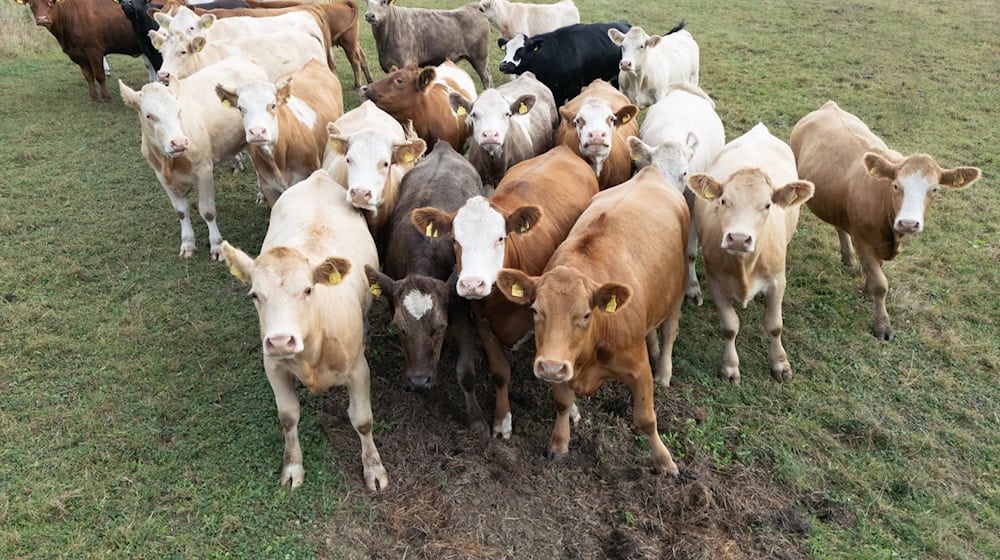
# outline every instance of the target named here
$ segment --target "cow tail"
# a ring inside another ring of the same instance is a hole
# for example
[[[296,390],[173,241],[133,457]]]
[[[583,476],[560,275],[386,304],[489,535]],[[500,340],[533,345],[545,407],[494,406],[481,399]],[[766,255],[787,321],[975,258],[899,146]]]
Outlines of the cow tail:
[[[666,33],[665,35],[667,35],[683,30],[685,26],[686,22],[686,18],[682,18],[681,22],[676,26]]]

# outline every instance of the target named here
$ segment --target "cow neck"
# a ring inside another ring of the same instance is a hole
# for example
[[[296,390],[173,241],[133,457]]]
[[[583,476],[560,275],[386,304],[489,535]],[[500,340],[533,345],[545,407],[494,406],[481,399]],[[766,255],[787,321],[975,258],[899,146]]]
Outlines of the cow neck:
[[[893,227],[897,214],[894,209],[892,189],[885,187],[880,180],[869,179],[873,184],[869,186],[880,190],[880,194],[870,210],[873,216],[880,217],[879,221],[873,224],[864,224],[873,237],[876,254],[883,260],[891,260],[899,254],[903,237]]]
[[[53,6],[52,22],[51,26],[46,29],[56,38],[58,43],[62,46],[64,51],[66,51],[67,46],[64,45],[64,35],[67,29],[64,29],[63,23],[62,12],[65,6],[57,6]]]
[[[164,154],[154,147],[147,150],[147,159],[150,160],[151,166],[163,176],[163,180],[166,185],[173,188],[177,186],[175,183],[175,173],[187,174],[191,172],[193,166],[192,162],[187,155],[175,158],[172,158]]]

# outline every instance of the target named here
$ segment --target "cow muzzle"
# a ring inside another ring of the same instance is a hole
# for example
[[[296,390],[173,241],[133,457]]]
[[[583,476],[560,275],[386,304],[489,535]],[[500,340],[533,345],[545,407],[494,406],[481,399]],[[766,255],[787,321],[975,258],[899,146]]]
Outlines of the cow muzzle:
[[[359,94],[361,98],[370,100],[377,103],[377,95],[375,91],[368,85],[362,85],[359,89]]]
[[[542,358],[536,358],[533,369],[536,377],[551,383],[561,383],[567,381],[572,378],[573,374],[572,366],[568,362],[561,360],[549,360]]]
[[[916,234],[921,232],[923,226],[922,221],[910,219],[899,219],[895,221],[894,226],[895,231],[901,234]]]
[[[469,299],[481,299],[489,295],[490,291],[490,287],[483,278],[469,277],[459,280],[456,286],[456,290],[459,296]]]
[[[752,253],[755,247],[753,235],[743,233],[729,232],[724,237],[721,247],[731,254],[739,254]]]
[[[429,372],[415,371],[408,371],[406,374],[406,380],[405,389],[413,391],[418,391],[430,389],[435,385],[435,376],[428,373]]]
[[[628,61],[622,60],[619,64],[620,71],[627,72],[632,72],[634,68],[632,62]]]
[[[264,354],[271,357],[290,357],[302,351],[303,345],[300,338],[289,334],[276,334],[265,337],[263,346]]]
[[[252,127],[247,130],[246,139],[249,144],[254,144],[258,145],[263,144],[270,144],[272,141],[267,129],[263,127]]]
[[[35,17],[36,25],[48,28],[52,26],[52,20],[47,16],[40,16],[36,18]]]
[[[364,209],[372,210],[376,207],[373,201],[373,195],[371,189],[363,188],[353,187],[348,190],[348,199],[353,206]]]
[[[172,158],[180,157],[186,152],[189,146],[189,140],[186,138],[182,138],[169,141],[167,155]]]
[[[164,85],[169,86],[171,76],[170,72],[161,70],[157,72],[157,77],[158,81]]]
[[[502,73],[511,74],[515,72],[516,68],[514,64],[508,61],[500,62],[499,68]]]
[[[366,22],[370,24],[374,24],[377,23],[377,17],[374,13],[366,12],[364,18]]]

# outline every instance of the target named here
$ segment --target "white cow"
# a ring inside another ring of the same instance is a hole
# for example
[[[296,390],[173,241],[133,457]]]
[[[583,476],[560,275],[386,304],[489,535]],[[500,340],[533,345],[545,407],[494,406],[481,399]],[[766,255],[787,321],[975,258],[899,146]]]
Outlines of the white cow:
[[[195,186],[199,195],[198,209],[209,228],[210,258],[218,259],[222,237],[216,223],[213,171],[215,164],[233,159],[246,145],[242,122],[239,110],[221,104],[215,94],[215,86],[220,83],[230,85],[267,78],[262,68],[245,59],[229,58],[208,66],[184,80],[178,80],[169,87],[159,83],[148,83],[137,93],[119,80],[120,93],[125,104],[138,112],[142,133],[141,151],[169,197],[181,222],[180,257],[191,257],[196,249],[194,232],[190,221],[187,194]]]
[[[666,95],[649,109],[640,130],[640,138],[628,137],[629,152],[638,167],[652,166],[658,169],[667,181],[683,192],[693,213],[694,195],[685,188],[688,175],[707,171],[709,165],[725,145],[725,134],[723,124],[715,109],[715,104],[705,92],[696,86],[680,83],[671,86]],[[695,269],[695,262],[697,251],[697,239],[693,219],[690,228],[687,251],[688,265],[688,277],[685,292],[686,300],[701,306],[703,300]]]
[[[549,32],[562,27],[580,23],[580,17],[579,12],[573,0],[565,0],[552,4],[535,4],[510,2],[506,0],[480,0],[479,9],[498,31],[500,38],[507,40],[518,34],[530,36]]]
[[[321,37],[325,36],[315,17],[309,11],[293,12],[267,17],[251,17],[247,16],[218,18],[213,14],[198,15],[186,6],[180,6],[173,16],[160,12],[154,14],[154,19],[167,34],[183,33],[189,36],[204,36],[211,39],[235,39],[243,37],[258,38],[268,34],[287,29],[307,29],[309,34]],[[324,45],[324,54],[327,50],[328,45]],[[282,49],[277,49],[283,52],[288,49]]]
[[[426,142],[415,135],[411,129],[405,130],[395,118],[376,106],[374,102],[367,100],[358,107],[348,112],[328,127],[329,139],[322,165],[338,183],[347,186],[346,200],[358,208],[366,211],[372,232],[378,232],[391,215],[398,198],[400,181],[405,174],[426,151]]]
[[[364,270],[368,266],[378,269],[377,250],[363,219],[344,199],[342,187],[331,180],[326,172],[318,169],[307,179],[289,188],[274,205],[260,255],[255,260],[224,241],[221,252],[233,275],[251,286],[250,294],[258,313],[264,368],[274,394],[285,443],[280,484],[293,488],[300,486],[305,478],[297,428],[301,411],[295,387],[296,378],[315,395],[333,386],[346,385],[349,396],[348,416],[361,441],[364,481],[370,490],[386,489],[389,480],[372,437],[369,366],[364,354],[364,326],[371,299]]]
[[[619,86],[622,92],[626,94],[630,100],[641,108],[652,105],[665,95],[670,85],[679,82],[685,82],[697,86],[699,79],[699,47],[689,32],[683,29],[684,21],[663,36],[650,36],[640,27],[632,27],[626,34],[614,28],[608,30],[608,35],[612,42],[622,48],[622,55],[619,67]]]
[[[161,82],[168,83],[172,79],[182,79],[210,64],[231,56],[238,56],[249,59],[262,67],[272,81],[281,76],[298,70],[311,60],[317,60],[326,65],[326,55],[323,48],[323,37],[305,28],[299,29],[286,29],[261,36],[251,36],[228,39],[209,38],[201,35],[190,36],[185,33],[168,34],[161,30],[148,32],[154,47],[162,53],[163,63],[157,75]],[[274,47],[281,44],[281,48]]]

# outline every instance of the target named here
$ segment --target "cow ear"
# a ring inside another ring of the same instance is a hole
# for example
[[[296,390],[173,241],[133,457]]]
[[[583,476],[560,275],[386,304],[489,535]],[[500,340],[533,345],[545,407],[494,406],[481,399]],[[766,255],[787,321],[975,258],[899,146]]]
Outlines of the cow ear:
[[[453,111],[457,116],[465,116],[472,112],[472,103],[461,94],[453,91],[449,95],[449,102]]]
[[[251,284],[253,280],[253,275],[255,268],[255,263],[248,255],[239,249],[232,246],[227,241],[223,241],[221,247],[221,256],[228,266],[231,274],[245,284]]]
[[[954,169],[943,171],[941,174],[940,184],[946,188],[957,189],[963,189],[969,186],[978,180],[981,175],[980,169],[975,167],[959,167]]]
[[[328,141],[328,147],[334,152],[342,156],[346,155],[349,148],[349,137],[341,134],[339,127],[334,122],[329,122],[327,125]]]
[[[345,259],[336,257],[329,257],[313,270],[313,281],[317,284],[333,286],[341,283],[343,279],[351,270],[351,262]]]
[[[434,238],[441,236],[446,236],[452,233],[453,221],[455,214],[450,214],[433,207],[424,207],[415,209],[411,213],[411,221],[417,229],[427,237]]]
[[[572,126],[574,120],[576,115],[565,105],[559,107],[559,114],[563,121]]]
[[[164,30],[168,30],[172,21],[172,16],[162,12],[154,12],[152,15],[153,18],[160,27],[160,28]]]
[[[221,83],[217,83],[215,89],[216,95],[224,106],[228,108],[237,106],[239,97],[237,93],[233,90],[225,87]]]
[[[399,67],[395,65],[391,65],[391,66],[388,73],[390,74],[399,70]]]
[[[423,92],[432,84],[436,76],[436,69],[433,67],[428,67],[421,69],[418,75],[417,86],[417,90]]]
[[[376,297],[384,295],[391,300],[395,291],[395,280],[377,270],[369,265],[365,265],[365,273],[369,286],[369,292]]]
[[[537,39],[532,41],[530,47],[530,52],[538,52],[543,48],[544,44],[544,39]]]
[[[657,35],[658,36],[651,36],[646,42],[646,48],[654,48],[660,44],[662,37]]]
[[[292,77],[290,76],[276,84],[276,102],[279,106],[287,104],[289,102],[291,95],[291,89]]]
[[[521,96],[510,105],[510,112],[515,115],[524,115],[531,111],[537,98],[531,94],[527,94]]]
[[[654,148],[641,141],[641,139],[635,136],[629,136],[626,141],[628,146],[629,153],[632,160],[642,167],[650,165]]]
[[[393,145],[392,164],[410,164],[414,162],[422,156],[426,150],[426,142],[420,138]]]
[[[619,47],[623,44],[624,38],[624,34],[620,30],[613,28],[609,28],[607,34],[612,43]]]
[[[190,40],[190,45],[191,51],[195,53],[201,52],[204,48],[207,42],[206,38],[203,36],[196,36]]]
[[[516,304],[525,305],[531,304],[535,299],[537,283],[537,278],[532,278],[521,271],[516,269],[501,269],[497,276],[496,285],[502,294],[510,301]]]
[[[501,50],[505,51],[508,40],[502,37],[499,37],[497,41],[498,46]]]
[[[623,107],[617,112],[615,114],[616,119],[615,123],[616,127],[626,124],[633,120],[637,115],[639,110],[637,106],[630,104]]]
[[[124,104],[134,110],[139,111],[141,106],[141,93],[130,88],[119,79],[118,81],[120,94]]]
[[[814,193],[814,183],[807,181],[801,180],[788,183],[773,192],[771,201],[783,208],[790,208],[801,204],[811,198]]]
[[[699,144],[698,138],[693,132],[689,132],[686,139],[686,145],[688,149],[691,153],[689,159],[694,155],[695,150]]]
[[[687,185],[696,196],[708,200],[716,199],[722,195],[723,188],[722,185],[709,175],[702,173],[696,173],[688,176]]]
[[[591,294],[591,309],[595,308],[608,313],[614,313],[619,311],[630,301],[631,291],[626,285],[615,283],[606,283],[600,287]]]
[[[213,14],[204,14],[198,19],[198,24],[201,28],[206,29],[210,28],[214,24],[216,20],[216,16]]]
[[[158,51],[160,50],[167,38],[166,33],[161,30],[151,30],[147,33],[153,48]]]
[[[517,233],[522,234],[528,231],[536,225],[542,216],[542,211],[540,207],[536,206],[523,206],[514,211],[506,217],[506,231],[509,233]]]
[[[880,155],[872,152],[869,152],[864,155],[863,160],[864,166],[868,174],[872,177],[879,179],[894,180],[898,171],[898,165],[889,161]]]

